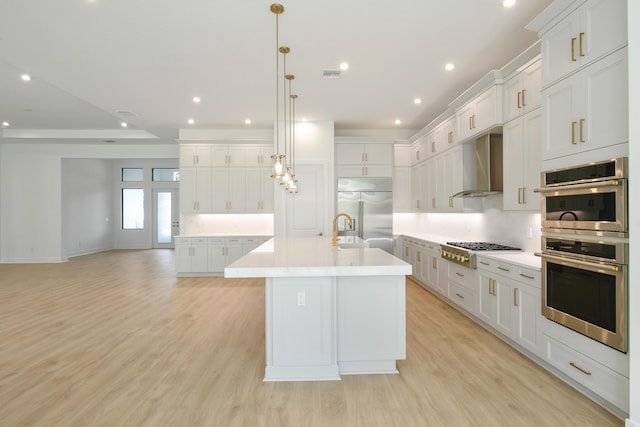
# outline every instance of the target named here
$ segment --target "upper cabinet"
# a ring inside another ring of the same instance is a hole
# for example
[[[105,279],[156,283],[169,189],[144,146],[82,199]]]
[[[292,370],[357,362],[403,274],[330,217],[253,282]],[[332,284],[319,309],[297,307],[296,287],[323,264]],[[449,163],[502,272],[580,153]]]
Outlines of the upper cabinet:
[[[190,144],[188,145],[180,145],[180,151],[179,167],[211,167],[212,157],[211,146],[204,144]]]
[[[543,125],[543,161],[577,153],[583,151],[598,149],[628,142],[628,76],[627,47],[614,53],[545,89],[543,93],[544,114]]]
[[[494,127],[502,122],[500,95],[501,91],[501,85],[494,85],[458,109],[456,111],[456,119],[458,140],[463,141],[488,130]]]
[[[246,155],[245,152],[247,148],[246,146],[230,145],[212,145],[212,165],[217,167],[220,166],[225,166],[229,167],[232,166],[245,167],[245,159]]]
[[[260,144],[209,144],[180,144],[180,204],[182,213],[273,213],[273,182],[270,176],[270,156],[273,149],[272,145]]]
[[[336,146],[336,154],[337,176],[342,177],[391,177],[393,174],[393,143],[338,143]]]
[[[589,0],[585,2],[574,2],[576,8],[567,16],[561,16],[547,23],[540,31],[542,41],[543,61],[542,79],[544,87],[611,52],[627,44],[627,0]]]
[[[541,104],[541,61],[539,56],[528,64],[514,76],[506,81],[503,86],[503,110],[504,122],[511,120],[540,106]]]

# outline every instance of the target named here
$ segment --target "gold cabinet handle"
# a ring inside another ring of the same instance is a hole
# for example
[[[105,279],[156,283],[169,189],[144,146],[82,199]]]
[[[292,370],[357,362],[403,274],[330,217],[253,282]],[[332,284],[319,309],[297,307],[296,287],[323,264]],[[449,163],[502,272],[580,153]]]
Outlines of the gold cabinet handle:
[[[436,143],[434,140],[431,145],[431,151],[434,152],[436,151]]]
[[[469,116],[469,128],[470,130],[473,129],[472,126],[472,116]]]
[[[437,259],[434,257],[432,260],[432,267],[433,269],[437,269]]]
[[[483,261],[479,261],[479,263],[484,265],[489,266],[490,264],[490,263]]]
[[[519,305],[518,303],[517,296],[518,288],[514,288],[514,292],[513,296],[514,300],[514,306],[518,306]]]
[[[575,137],[575,126],[577,122],[573,121],[571,123],[571,142],[574,146],[576,144]]]
[[[586,375],[592,375],[592,373],[578,366],[573,362],[568,363],[573,367]]]
[[[571,59],[574,63],[576,61],[575,54],[575,46],[576,38],[574,37],[575,38],[571,38]]]
[[[463,299],[464,299],[464,296],[458,293],[455,294],[455,295],[460,298]]]
[[[464,277],[464,274],[457,272],[456,271],[456,275],[461,276],[459,277]]]
[[[579,139],[581,143],[583,143],[585,142],[583,138],[583,124],[585,120],[586,119],[580,119],[579,128]]]
[[[449,131],[448,136],[448,142],[449,144],[453,143],[453,131]]]
[[[497,268],[502,271],[508,272],[511,270],[503,267],[498,266]]]
[[[582,58],[584,56],[583,47],[583,38],[585,33],[584,32],[580,32],[579,35],[579,54]]]
[[[523,205],[526,204],[526,187],[522,187],[522,203]]]
[[[522,187],[519,187],[518,190],[518,204],[522,204],[521,199],[521,191]]]
[[[532,276],[522,273],[520,273],[520,276],[525,278],[533,280],[536,277]]]
[[[520,109],[521,107],[521,92],[520,90],[517,94],[517,108]]]
[[[525,101],[525,94],[526,90],[524,88],[522,91],[522,107],[525,107],[526,106]]]

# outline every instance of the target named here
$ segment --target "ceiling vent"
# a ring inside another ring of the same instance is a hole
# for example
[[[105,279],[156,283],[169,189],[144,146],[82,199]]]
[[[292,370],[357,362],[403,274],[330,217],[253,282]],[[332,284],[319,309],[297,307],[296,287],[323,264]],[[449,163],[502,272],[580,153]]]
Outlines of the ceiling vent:
[[[337,69],[324,69],[323,68],[322,73],[323,78],[328,79],[339,79],[341,75],[341,70]]]
[[[117,114],[123,117],[135,117],[139,115],[129,110],[117,110],[116,113]]]

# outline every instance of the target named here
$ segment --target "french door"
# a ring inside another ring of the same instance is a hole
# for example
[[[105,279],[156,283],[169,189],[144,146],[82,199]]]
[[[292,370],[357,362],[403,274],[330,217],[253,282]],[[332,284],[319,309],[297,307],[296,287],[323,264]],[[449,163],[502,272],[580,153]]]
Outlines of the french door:
[[[179,193],[178,189],[153,189],[153,207],[152,211],[153,221],[153,248],[174,248],[173,236],[179,234]]]

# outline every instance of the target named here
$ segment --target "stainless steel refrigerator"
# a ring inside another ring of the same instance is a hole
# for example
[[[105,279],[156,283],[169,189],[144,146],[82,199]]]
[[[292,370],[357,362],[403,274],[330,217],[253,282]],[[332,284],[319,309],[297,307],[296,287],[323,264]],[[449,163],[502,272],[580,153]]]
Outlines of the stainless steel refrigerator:
[[[338,234],[349,235],[355,235],[366,241],[373,248],[380,248],[393,254],[393,225],[392,178],[339,178],[337,186],[337,213],[347,213],[354,220],[353,227],[349,227],[348,220],[343,217],[338,218]]]

